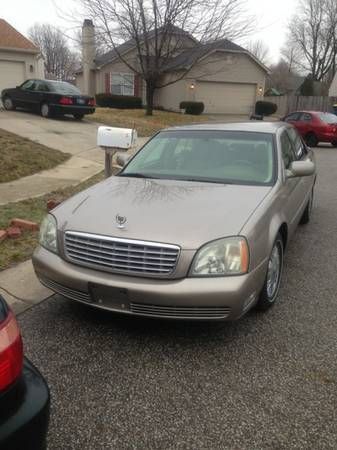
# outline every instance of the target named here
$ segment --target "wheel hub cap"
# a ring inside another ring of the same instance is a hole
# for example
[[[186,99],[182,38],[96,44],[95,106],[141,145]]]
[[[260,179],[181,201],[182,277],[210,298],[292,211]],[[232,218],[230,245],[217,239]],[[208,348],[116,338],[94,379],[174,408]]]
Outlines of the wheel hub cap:
[[[275,294],[277,290],[279,279],[281,264],[281,259],[279,246],[275,245],[271,254],[268,265],[267,282],[267,293],[269,298],[272,299]]]

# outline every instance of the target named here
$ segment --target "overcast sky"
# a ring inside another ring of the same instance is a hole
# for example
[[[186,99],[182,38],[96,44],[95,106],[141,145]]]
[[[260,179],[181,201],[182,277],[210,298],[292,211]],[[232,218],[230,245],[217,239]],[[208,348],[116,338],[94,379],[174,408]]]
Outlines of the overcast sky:
[[[25,34],[30,26],[37,22],[44,23],[49,23],[60,27],[70,34],[75,25],[75,22],[67,22],[60,14],[60,10],[67,11],[74,10],[76,3],[74,0],[0,0],[0,17],[5,19],[21,32]],[[276,62],[279,57],[279,52],[284,42],[286,35],[286,26],[292,14],[295,10],[298,4],[298,0],[246,0],[248,7],[248,13],[256,15],[258,19],[258,26],[257,31],[251,38],[252,40],[261,39],[266,43],[270,50],[271,62]]]

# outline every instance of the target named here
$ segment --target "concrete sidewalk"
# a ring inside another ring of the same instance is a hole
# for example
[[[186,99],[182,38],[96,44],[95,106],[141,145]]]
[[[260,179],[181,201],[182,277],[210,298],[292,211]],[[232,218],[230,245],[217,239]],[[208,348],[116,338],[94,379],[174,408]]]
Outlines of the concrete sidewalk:
[[[16,314],[20,313],[39,303],[54,294],[50,290],[41,285],[34,272],[31,260],[28,260],[13,267],[0,272],[0,293],[6,300]],[[14,297],[20,297],[20,300]]]
[[[53,191],[78,184],[95,175],[104,169],[104,152],[96,146],[96,137],[99,124],[87,121],[80,122],[66,118],[55,120],[47,120],[36,115],[23,112],[16,112],[0,111],[0,128],[17,134],[44,145],[73,155],[67,162],[47,171],[43,171],[8,183],[0,183],[0,205],[41,196]],[[139,138],[136,146],[136,150],[145,143],[148,138]]]

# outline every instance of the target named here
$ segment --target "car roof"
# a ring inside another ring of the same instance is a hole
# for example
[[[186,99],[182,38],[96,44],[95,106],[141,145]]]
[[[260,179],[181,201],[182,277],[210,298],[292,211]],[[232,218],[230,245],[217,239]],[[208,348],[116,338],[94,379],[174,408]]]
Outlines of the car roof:
[[[220,123],[214,122],[179,126],[167,128],[160,131],[227,131],[239,131],[248,132],[276,134],[279,129],[287,126],[287,124],[283,122],[275,122],[253,121],[248,122],[226,123]]]
[[[324,113],[323,111],[319,111],[307,110],[297,110],[299,111],[294,111],[288,114],[289,115],[299,113],[305,113],[312,114],[316,115],[314,114],[319,114]]]

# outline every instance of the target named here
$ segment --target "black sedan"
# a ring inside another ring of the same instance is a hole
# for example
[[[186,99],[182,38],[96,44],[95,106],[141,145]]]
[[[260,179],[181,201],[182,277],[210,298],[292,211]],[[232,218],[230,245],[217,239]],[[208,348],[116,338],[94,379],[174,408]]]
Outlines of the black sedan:
[[[91,114],[95,112],[95,100],[93,97],[82,95],[79,89],[71,84],[66,82],[30,79],[15,88],[3,90],[1,94],[3,106],[7,110],[13,110],[18,107],[29,109],[38,112],[44,117],[51,117],[57,115],[63,115],[68,114],[73,115],[76,119],[81,120],[87,114]]]
[[[49,408],[50,400],[48,387],[43,377],[33,365],[24,357],[20,331],[13,313],[8,307],[4,299],[0,296],[0,450],[38,450],[46,448],[46,440],[49,418]]]

